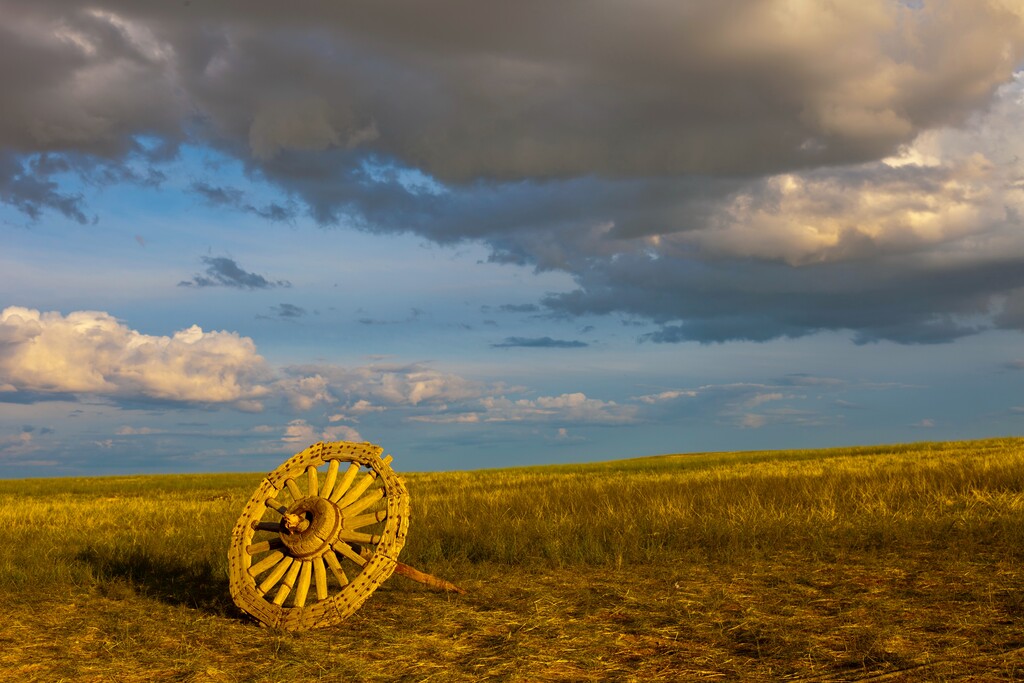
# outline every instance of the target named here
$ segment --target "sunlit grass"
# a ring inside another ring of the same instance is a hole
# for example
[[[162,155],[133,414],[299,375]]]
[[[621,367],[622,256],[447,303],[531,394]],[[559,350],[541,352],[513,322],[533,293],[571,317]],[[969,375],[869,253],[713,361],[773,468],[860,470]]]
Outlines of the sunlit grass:
[[[0,668],[20,672],[22,679],[146,679],[153,671],[188,680],[311,679],[324,674],[385,680],[433,675],[456,679],[577,680],[638,677],[679,680],[695,674],[773,680],[784,674],[912,670],[960,660],[1019,673],[1024,629],[1024,439],[969,441],[806,451],[675,455],[584,465],[407,475],[413,517],[402,561],[470,588],[466,599],[428,593],[393,578],[356,615],[335,629],[292,636],[254,628],[232,606],[226,579],[230,530],[262,474],[187,475],[0,481],[0,523],[6,550],[0,556],[0,597],[9,608],[7,636],[0,623]],[[54,665],[41,667],[30,657],[33,647],[48,651]],[[321,657],[341,638],[348,657]],[[56,638],[69,644],[65,651],[46,649]],[[141,658],[133,647],[164,647]],[[957,673],[948,665],[935,680]],[[400,672],[386,662],[403,662]]]
[[[873,547],[926,545],[967,550],[980,544],[1005,543],[1008,552],[1016,552],[1024,536],[1024,452],[1019,441],[1010,439],[958,444],[939,444],[812,451],[674,456],[578,466],[420,475],[411,479],[417,534],[410,543],[409,552],[428,561],[446,559],[549,566],[663,562],[681,554],[717,560],[785,549],[824,553]]]

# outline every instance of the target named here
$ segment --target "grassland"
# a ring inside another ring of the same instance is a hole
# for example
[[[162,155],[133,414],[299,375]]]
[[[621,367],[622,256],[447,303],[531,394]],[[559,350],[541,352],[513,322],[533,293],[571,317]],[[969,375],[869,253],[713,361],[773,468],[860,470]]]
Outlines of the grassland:
[[[261,474],[192,475],[0,481],[0,520],[4,551],[0,555],[0,679],[100,681],[509,680],[513,681],[662,680],[1024,680],[1024,439],[973,441],[806,451],[678,455],[588,465],[407,475],[414,515],[402,561],[463,585],[468,596],[440,595],[394,576],[353,617],[333,628],[293,635],[258,627],[234,608],[227,587],[225,555],[232,526]]]

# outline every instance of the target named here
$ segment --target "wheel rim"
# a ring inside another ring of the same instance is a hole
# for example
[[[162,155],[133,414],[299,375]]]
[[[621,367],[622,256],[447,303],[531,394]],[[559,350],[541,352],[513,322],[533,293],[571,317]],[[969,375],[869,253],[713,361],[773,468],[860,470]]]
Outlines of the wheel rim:
[[[293,631],[335,624],[356,611],[376,588],[393,573],[408,532],[408,491],[389,465],[391,457],[381,458],[382,448],[369,443],[321,442],[304,449],[267,475],[248,502],[233,530],[229,558],[230,590],[237,606],[266,625]]]

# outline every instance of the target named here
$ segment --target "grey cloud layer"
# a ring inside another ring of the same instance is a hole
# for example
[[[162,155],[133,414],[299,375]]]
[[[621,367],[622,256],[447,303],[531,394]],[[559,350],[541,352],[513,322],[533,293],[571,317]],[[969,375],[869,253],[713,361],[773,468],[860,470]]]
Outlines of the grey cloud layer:
[[[650,341],[762,339],[833,329],[852,329],[859,340],[943,341],[992,325],[1021,328],[1024,295],[1020,158],[1003,151],[1021,114],[1020,81],[1004,88],[1024,55],[1024,8],[997,0],[807,3],[750,0],[646,2],[307,4],[301,14],[273,2],[176,5],[110,1],[82,7],[81,3],[2,1],[0,86],[8,95],[0,105],[0,199],[35,217],[47,209],[88,221],[84,200],[59,186],[41,160],[109,171],[109,181],[159,182],[159,164],[182,142],[214,146],[297,199],[323,224],[345,223],[376,231],[412,231],[444,244],[472,238],[490,245],[493,260],[569,271],[579,290],[547,300],[549,307],[568,314],[625,312],[661,323]],[[191,188],[207,201],[275,220],[289,220],[292,207],[254,205],[238,191],[199,180]]]
[[[888,0],[853,3],[717,2],[590,2],[490,4],[392,2],[359,7],[326,2],[307,3],[301,13],[271,1],[182,6],[114,1],[92,3],[5,1],[4,60],[4,91],[20,93],[6,108],[0,141],[20,150],[76,148],[111,155],[131,149],[133,134],[148,132],[184,135],[187,118],[197,116],[228,145],[247,143],[256,159],[266,159],[285,149],[315,150],[364,144],[445,180],[571,176],[584,174],[645,175],[726,171],[744,173],[877,158],[929,127],[961,122],[1007,79],[1021,55],[1021,16],[1011,3],[948,0],[913,9]]]

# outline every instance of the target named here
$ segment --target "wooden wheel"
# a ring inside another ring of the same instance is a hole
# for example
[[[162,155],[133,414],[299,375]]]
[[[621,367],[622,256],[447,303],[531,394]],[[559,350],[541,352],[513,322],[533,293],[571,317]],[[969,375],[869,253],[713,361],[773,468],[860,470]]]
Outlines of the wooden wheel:
[[[408,490],[389,465],[391,457],[381,458],[382,448],[368,443],[320,442],[300,452],[267,475],[245,507],[233,531],[229,553],[230,591],[237,606],[264,624],[288,630],[303,630],[337,623],[357,610],[375,589],[394,572],[408,532]]]

